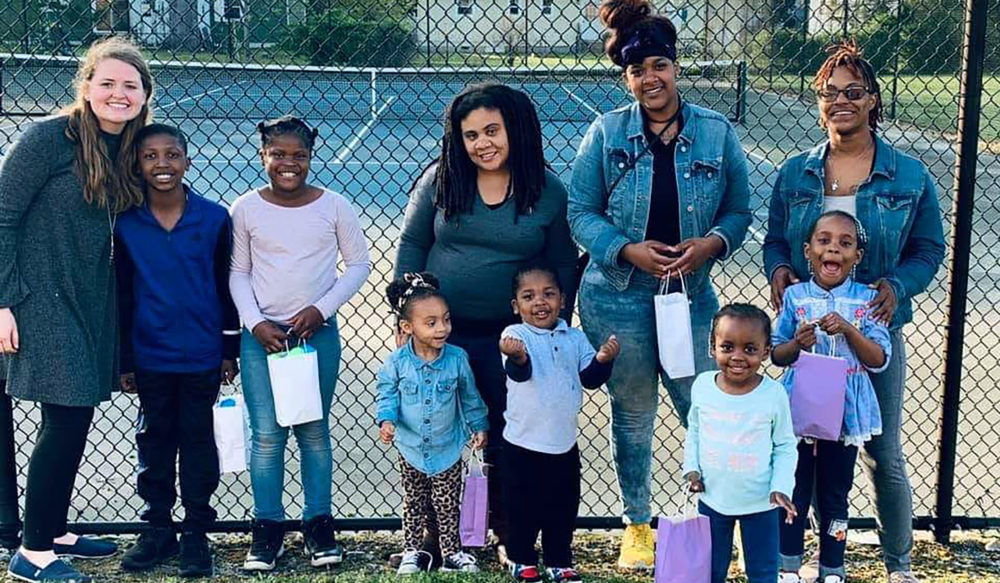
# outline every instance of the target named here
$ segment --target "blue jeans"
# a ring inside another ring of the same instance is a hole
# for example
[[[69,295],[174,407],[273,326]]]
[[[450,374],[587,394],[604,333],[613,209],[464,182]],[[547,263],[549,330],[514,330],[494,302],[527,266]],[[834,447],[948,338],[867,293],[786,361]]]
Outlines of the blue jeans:
[[[891,331],[892,357],[887,369],[880,374],[871,374],[871,379],[880,405],[884,432],[865,444],[859,455],[868,479],[870,497],[877,509],[877,518],[885,564],[889,572],[910,570],[913,543],[912,524],[912,492],[901,442],[901,429],[906,376],[906,343],[901,330]]]
[[[774,583],[778,578],[778,564],[779,530],[778,509],[748,515],[734,516],[720,514],[699,501],[699,512],[710,518],[711,530],[712,556],[711,583],[725,583],[732,556],[733,538],[735,525],[738,520],[741,528],[741,536],[748,583]]]
[[[251,435],[250,475],[254,501],[254,517],[259,520],[284,520],[285,516],[282,500],[284,490],[285,452],[289,429],[277,423],[267,363],[267,353],[250,332],[244,329],[241,344],[241,375],[242,387],[250,421]],[[339,372],[341,349],[336,317],[332,317],[324,327],[317,330],[308,343],[317,350],[323,419],[292,427],[300,452],[301,477],[304,495],[303,520],[331,513],[331,496],[333,463],[328,416]]]
[[[657,292],[659,281],[643,273],[635,273],[629,287],[623,292],[616,291],[592,264],[585,272],[580,290],[580,309],[583,328],[592,344],[599,347],[612,334],[616,335],[621,345],[621,351],[607,385],[611,400],[611,445],[624,508],[624,521],[630,524],[650,523],[652,445],[658,404],[658,380],[665,385],[682,424],[686,426],[691,400],[691,386],[695,377],[676,380],[669,379],[661,371],[658,358],[653,297]],[[716,365],[709,352],[709,337],[712,317],[718,309],[718,301],[710,285],[692,298],[691,313],[696,372],[714,369]]]

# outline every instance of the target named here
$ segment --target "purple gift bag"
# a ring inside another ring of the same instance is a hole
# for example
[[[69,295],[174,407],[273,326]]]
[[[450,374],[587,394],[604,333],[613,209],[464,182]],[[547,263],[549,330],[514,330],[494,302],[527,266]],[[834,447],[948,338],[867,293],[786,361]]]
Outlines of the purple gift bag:
[[[470,457],[468,471],[465,477],[461,504],[460,519],[460,534],[461,544],[466,547],[482,547],[486,545],[488,502],[488,492],[487,479],[483,471],[483,464],[480,452],[474,451]]]
[[[691,502],[692,498],[687,495],[687,500],[674,517],[659,517],[657,533],[655,562],[654,583],[710,583],[712,556],[710,521],[708,517],[698,514],[696,505]]]
[[[790,400],[790,404],[794,434],[798,437],[805,437],[823,440],[836,441],[840,439],[845,407],[848,362],[844,359],[834,356],[836,337],[832,338],[830,356],[801,352],[798,359],[793,365],[795,373]]]

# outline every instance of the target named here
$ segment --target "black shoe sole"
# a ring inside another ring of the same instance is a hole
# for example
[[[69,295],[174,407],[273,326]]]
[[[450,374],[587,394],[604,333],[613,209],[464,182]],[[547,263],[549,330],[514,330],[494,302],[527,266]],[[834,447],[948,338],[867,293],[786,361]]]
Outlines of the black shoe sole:
[[[185,578],[193,578],[212,577],[214,570],[212,566],[205,568],[195,568],[185,569],[183,568],[179,569],[179,576]]]
[[[133,572],[139,572],[151,570],[179,555],[179,549],[174,551],[165,555],[162,555],[147,563],[130,562],[123,559],[121,563],[121,567],[124,571]]]

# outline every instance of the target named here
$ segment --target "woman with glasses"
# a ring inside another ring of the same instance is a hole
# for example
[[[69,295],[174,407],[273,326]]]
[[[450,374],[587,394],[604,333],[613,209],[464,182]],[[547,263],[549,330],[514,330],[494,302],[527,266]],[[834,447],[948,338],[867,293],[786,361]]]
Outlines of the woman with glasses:
[[[856,268],[856,280],[867,284],[878,293],[869,305],[870,315],[890,326],[892,349],[891,361],[885,371],[870,376],[882,411],[883,433],[866,443],[861,455],[877,510],[879,530],[890,583],[913,583],[917,581],[910,570],[912,543],[912,494],[901,444],[901,428],[906,367],[902,326],[912,320],[912,298],[928,288],[945,254],[941,214],[933,180],[925,165],[884,141],[877,132],[882,118],[882,105],[876,74],[853,41],[832,46],[815,79],[820,124],[827,132],[828,140],[791,158],[780,168],[770,203],[764,258],[774,308],[779,310],[786,287],[811,277],[803,250],[810,227],[823,212],[841,210],[857,218],[868,239],[867,251]],[[797,583],[802,549],[782,549],[782,583]]]

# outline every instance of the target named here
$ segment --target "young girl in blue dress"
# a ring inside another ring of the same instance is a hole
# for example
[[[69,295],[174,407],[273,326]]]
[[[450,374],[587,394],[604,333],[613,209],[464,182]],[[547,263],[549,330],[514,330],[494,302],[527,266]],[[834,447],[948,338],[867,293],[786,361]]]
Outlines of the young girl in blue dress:
[[[798,514],[794,519],[781,527],[781,583],[798,583],[803,550],[804,523],[815,482],[820,518],[820,583],[844,583],[846,576],[844,565],[848,519],[848,500],[859,446],[882,432],[880,408],[869,375],[883,370],[892,356],[888,328],[871,315],[870,305],[877,292],[853,280],[854,269],[865,253],[865,232],[854,217],[842,211],[830,211],[821,215],[812,227],[804,252],[812,273],[810,281],[791,286],[786,291],[774,334],[772,360],[776,365],[789,367],[782,381],[790,395],[796,377],[794,364],[802,351],[814,350],[820,354],[830,354],[847,360],[848,368],[844,415],[840,441],[801,440],[798,447],[798,461],[793,499]]]

